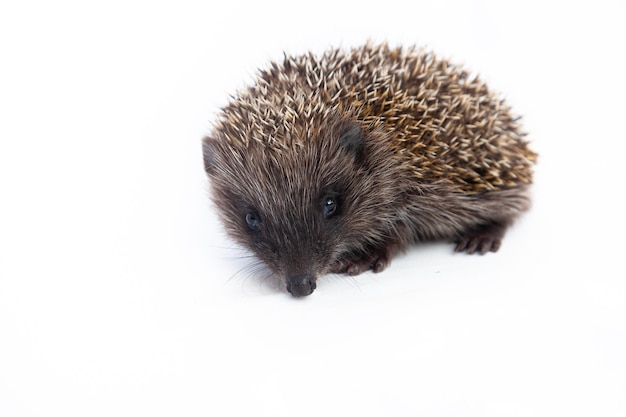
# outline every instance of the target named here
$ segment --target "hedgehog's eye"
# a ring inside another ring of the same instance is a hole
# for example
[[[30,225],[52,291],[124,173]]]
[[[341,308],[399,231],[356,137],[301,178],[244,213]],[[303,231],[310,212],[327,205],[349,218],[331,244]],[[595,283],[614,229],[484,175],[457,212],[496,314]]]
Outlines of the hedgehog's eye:
[[[329,217],[333,215],[337,210],[337,201],[332,197],[326,197],[324,200],[323,206],[323,210],[324,216],[328,218]]]
[[[253,211],[246,214],[245,220],[250,229],[257,231],[260,229],[260,225],[261,221],[259,216],[258,213],[257,213]]]

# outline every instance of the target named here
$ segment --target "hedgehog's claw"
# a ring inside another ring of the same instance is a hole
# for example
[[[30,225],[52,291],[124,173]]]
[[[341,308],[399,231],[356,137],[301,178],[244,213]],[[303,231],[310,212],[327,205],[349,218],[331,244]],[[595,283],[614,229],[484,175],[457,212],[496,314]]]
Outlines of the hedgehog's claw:
[[[499,249],[507,226],[497,223],[492,223],[494,224],[487,225],[466,231],[459,240],[455,249],[456,252],[461,252],[466,251],[469,255],[478,252],[483,255],[490,251],[496,253]]]
[[[382,272],[390,263],[390,258],[386,250],[383,249],[367,255],[366,256],[342,259],[338,261],[331,267],[330,272],[340,274],[344,273],[351,276],[358,275],[370,269],[376,273]]]

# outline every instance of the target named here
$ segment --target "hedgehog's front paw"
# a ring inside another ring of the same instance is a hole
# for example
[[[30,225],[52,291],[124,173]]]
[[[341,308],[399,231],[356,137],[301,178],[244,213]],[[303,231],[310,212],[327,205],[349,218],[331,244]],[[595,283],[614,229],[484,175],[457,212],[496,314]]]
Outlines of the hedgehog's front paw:
[[[472,254],[478,251],[480,254],[484,254],[490,251],[493,252],[497,252],[500,247],[507,226],[497,223],[487,225],[468,230],[460,238],[455,249],[456,252],[466,251],[468,254]]]
[[[382,272],[390,263],[390,258],[386,250],[382,249],[378,251],[359,257],[351,257],[343,258],[334,263],[329,272],[339,274],[344,273],[353,276],[358,275],[370,269],[376,273]]]

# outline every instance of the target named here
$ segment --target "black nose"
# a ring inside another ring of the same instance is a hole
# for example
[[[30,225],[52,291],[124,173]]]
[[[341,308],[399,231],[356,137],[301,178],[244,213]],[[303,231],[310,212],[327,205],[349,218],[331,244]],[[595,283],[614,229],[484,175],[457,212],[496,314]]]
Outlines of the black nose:
[[[309,274],[302,274],[304,275],[287,276],[287,291],[296,297],[301,297],[310,295],[314,291],[316,287],[315,277]]]

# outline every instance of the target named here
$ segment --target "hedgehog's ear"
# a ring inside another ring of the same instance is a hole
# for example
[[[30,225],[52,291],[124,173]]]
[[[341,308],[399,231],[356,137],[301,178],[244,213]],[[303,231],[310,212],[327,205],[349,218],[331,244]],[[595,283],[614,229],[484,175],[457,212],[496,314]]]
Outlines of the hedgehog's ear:
[[[363,132],[361,128],[357,124],[352,124],[345,129],[340,138],[339,141],[340,146],[347,152],[353,155],[356,162],[360,162],[362,159],[364,151],[364,141]]]
[[[212,141],[210,137],[205,137],[202,142],[202,146],[204,166],[207,173],[210,173],[214,166],[215,162],[215,150],[214,152]]]

